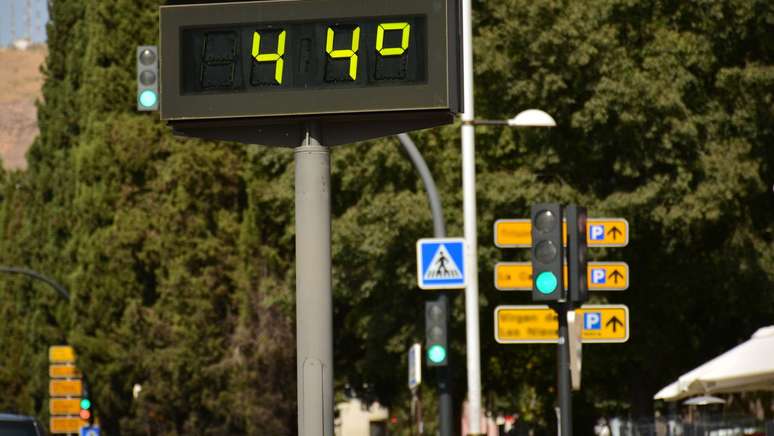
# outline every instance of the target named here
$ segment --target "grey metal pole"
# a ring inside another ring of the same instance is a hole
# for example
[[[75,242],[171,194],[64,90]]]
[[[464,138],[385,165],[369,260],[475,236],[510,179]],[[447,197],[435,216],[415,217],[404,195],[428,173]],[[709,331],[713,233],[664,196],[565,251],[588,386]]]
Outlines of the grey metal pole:
[[[69,294],[65,288],[52,279],[40,273],[30,269],[18,267],[8,267],[0,266],[0,272],[13,273],[25,275],[42,281],[46,283],[58,292],[67,300],[71,299],[70,298]]]
[[[421,177],[425,186],[432,214],[435,238],[442,238],[446,236],[446,232],[440,197],[432,175],[423,157],[413,141],[405,132],[397,136]],[[453,402],[451,394],[451,380],[449,367],[451,363],[450,356],[447,360],[447,366],[437,367],[437,382],[439,394],[439,420],[441,436],[453,436]],[[441,293],[438,298],[439,302],[450,308],[448,293]],[[446,321],[448,333],[448,318]],[[449,336],[447,332],[447,341]]]
[[[434,237],[438,238],[442,238],[446,236],[445,224],[440,197],[432,175],[422,155],[409,135],[405,133],[402,133],[397,136],[416,169],[419,173],[424,183],[430,205],[434,229]]]
[[[330,150],[319,143],[320,133],[316,124],[308,124],[303,144],[295,149],[296,268],[297,362],[298,402],[298,435],[303,436],[333,436],[333,337],[331,271]]]
[[[568,308],[566,303],[559,303],[555,308],[558,316],[559,326],[559,343],[557,349],[558,389],[559,399],[561,436],[572,436],[572,409],[571,388],[570,369],[569,362],[570,358],[568,325],[567,312]]]

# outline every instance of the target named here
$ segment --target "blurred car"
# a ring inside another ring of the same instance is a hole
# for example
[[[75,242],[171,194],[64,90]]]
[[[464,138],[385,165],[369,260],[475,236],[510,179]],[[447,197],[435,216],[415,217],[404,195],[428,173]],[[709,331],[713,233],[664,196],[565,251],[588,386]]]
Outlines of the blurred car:
[[[4,413],[0,413],[0,436],[44,436],[45,432],[35,419],[35,418],[28,416]]]

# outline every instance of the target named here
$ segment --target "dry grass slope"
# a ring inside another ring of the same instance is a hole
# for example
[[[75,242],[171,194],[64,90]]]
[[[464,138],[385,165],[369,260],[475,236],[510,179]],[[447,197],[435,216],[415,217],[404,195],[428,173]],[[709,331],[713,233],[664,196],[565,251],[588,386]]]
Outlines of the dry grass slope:
[[[22,169],[26,168],[25,154],[38,132],[35,103],[36,99],[40,98],[40,92],[43,79],[40,68],[47,54],[45,47],[37,47],[24,51],[8,49],[0,49],[0,156],[6,169]]]

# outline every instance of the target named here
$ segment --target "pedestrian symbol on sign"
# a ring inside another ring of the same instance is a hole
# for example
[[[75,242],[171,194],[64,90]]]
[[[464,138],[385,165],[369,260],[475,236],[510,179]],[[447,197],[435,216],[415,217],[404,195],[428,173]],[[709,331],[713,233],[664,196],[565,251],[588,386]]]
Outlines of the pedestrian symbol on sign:
[[[601,312],[585,312],[584,315],[584,330],[601,330]]]
[[[590,226],[589,238],[592,240],[604,240],[605,238],[605,226],[603,225],[590,225],[589,228]]]
[[[462,274],[459,268],[449,254],[448,250],[444,244],[440,244],[430,263],[430,267],[426,272],[424,276],[425,280],[431,279],[448,278],[461,278]]]
[[[417,243],[417,267],[419,287],[423,289],[434,289],[465,288],[465,282],[464,263],[465,259],[464,250],[464,240],[460,238],[437,238],[433,239],[420,239]]]

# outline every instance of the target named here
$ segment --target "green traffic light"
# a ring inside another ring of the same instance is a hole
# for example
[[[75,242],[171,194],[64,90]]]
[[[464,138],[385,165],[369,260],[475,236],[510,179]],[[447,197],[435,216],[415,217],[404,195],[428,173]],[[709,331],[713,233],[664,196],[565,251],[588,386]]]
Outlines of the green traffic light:
[[[149,90],[145,89],[147,90],[142,91],[139,97],[139,101],[142,106],[148,108],[153,107],[156,103],[158,98],[156,94],[153,90]]]
[[[556,290],[558,283],[556,276],[551,272],[546,271],[539,274],[537,277],[535,282],[537,290],[543,294],[550,294]]]
[[[444,361],[446,357],[446,351],[444,347],[436,344],[430,347],[427,352],[429,360],[434,363],[440,363]]]
[[[88,409],[91,407],[91,402],[89,399],[85,398],[83,398],[82,400],[81,398],[80,405],[81,409],[87,410]]]

